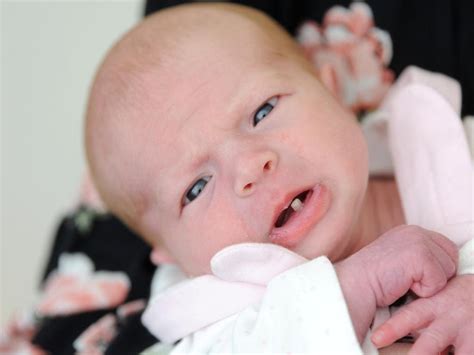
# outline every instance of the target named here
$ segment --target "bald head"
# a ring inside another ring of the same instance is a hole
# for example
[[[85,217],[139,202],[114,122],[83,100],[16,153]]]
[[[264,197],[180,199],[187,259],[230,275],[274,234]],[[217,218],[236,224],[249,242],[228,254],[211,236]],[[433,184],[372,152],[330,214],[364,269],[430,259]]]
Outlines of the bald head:
[[[183,5],[161,11],[147,18],[124,36],[109,52],[98,70],[91,90],[86,117],[85,134],[86,152],[91,171],[100,194],[109,209],[123,219],[126,223],[149,239],[148,232],[141,229],[140,218],[150,205],[149,192],[150,181],[153,177],[150,172],[158,153],[146,148],[157,140],[171,138],[164,133],[158,136],[145,128],[155,120],[169,119],[173,111],[170,96],[182,95],[182,104],[186,105],[186,95],[192,95],[194,89],[188,88],[206,85],[206,75],[222,75],[233,68],[232,59],[246,62],[265,61],[272,65],[280,60],[295,60],[304,65],[308,65],[298,47],[284,30],[267,16],[253,9],[231,4],[200,4]]]

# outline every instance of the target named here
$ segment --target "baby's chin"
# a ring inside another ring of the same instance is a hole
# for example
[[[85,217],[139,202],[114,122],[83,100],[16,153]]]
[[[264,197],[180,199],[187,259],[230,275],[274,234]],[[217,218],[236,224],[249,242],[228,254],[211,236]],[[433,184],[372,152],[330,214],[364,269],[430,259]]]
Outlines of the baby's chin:
[[[305,240],[292,250],[310,260],[322,256],[327,256],[332,262],[336,262],[345,258],[352,254],[352,250],[356,242],[355,238],[356,234],[355,231],[357,223],[357,213],[340,213],[340,215],[328,213],[325,219],[323,220],[309,232]]]

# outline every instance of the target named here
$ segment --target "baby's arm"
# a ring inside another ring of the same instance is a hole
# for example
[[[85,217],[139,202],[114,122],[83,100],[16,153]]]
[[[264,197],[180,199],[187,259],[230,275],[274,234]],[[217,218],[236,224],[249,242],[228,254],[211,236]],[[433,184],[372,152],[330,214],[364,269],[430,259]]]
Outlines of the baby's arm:
[[[375,241],[348,258],[336,265],[336,270],[358,339],[361,341],[367,332],[374,316],[376,307],[382,307],[390,305],[410,289],[420,297],[429,297],[440,291],[455,272],[457,259],[457,250],[454,244],[446,238],[437,233],[413,226],[401,226],[388,231]]]

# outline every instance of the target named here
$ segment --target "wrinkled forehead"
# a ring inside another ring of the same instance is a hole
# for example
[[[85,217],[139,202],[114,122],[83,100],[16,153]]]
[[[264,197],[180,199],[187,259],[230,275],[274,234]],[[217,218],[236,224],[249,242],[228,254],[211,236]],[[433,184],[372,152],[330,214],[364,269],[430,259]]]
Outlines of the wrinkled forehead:
[[[215,26],[205,26],[201,29],[194,28],[179,34],[174,35],[175,39],[169,54],[160,52],[160,48],[157,48],[157,57],[163,57],[156,71],[151,73],[143,72],[144,85],[149,92],[146,96],[155,116],[166,125],[179,124],[195,110],[208,106],[213,108],[217,102],[225,102],[227,107],[241,84],[252,79],[254,74],[276,66],[278,62],[289,60],[288,55],[294,48],[289,49],[282,33],[275,33],[275,29],[269,29],[270,26],[239,17],[231,21]]]
[[[277,64],[269,53],[264,53],[261,47],[251,45],[244,49],[213,42],[200,43],[196,40],[183,54],[183,60],[164,72],[147,78],[150,89],[149,101],[150,105],[148,112],[150,124],[148,134],[152,134],[149,147],[155,151],[153,169],[156,175],[154,180],[156,191],[163,202],[168,201],[169,185],[175,182],[178,174],[190,164],[196,163],[192,157],[199,155],[196,149],[206,144],[213,139],[212,132],[224,132],[232,127],[232,118],[249,106],[248,99],[261,91],[261,86],[266,83],[280,80],[287,73],[277,69]],[[262,100],[269,98],[263,96]],[[209,129],[210,125],[215,130]]]
[[[171,61],[155,72],[145,76],[145,86],[149,88],[151,95],[147,95],[154,115],[165,126],[179,125],[185,122],[192,112],[199,110],[211,109],[224,103],[226,107],[236,103],[239,91],[253,83],[258,76],[267,75],[272,71],[276,71],[283,58],[269,42],[265,42],[265,36],[259,35],[255,40],[242,42],[237,35],[228,35],[202,34],[194,36],[190,36]]]
[[[264,33],[257,32],[253,38],[248,36],[241,37],[233,33],[229,34],[205,33],[192,35],[179,45],[172,61],[164,69],[165,80],[163,84],[180,90],[194,92],[199,89],[203,89],[207,85],[215,86],[220,84],[224,87],[233,84],[240,79],[244,73],[273,64],[279,55],[277,48]],[[169,92],[172,96],[176,94],[173,90]]]

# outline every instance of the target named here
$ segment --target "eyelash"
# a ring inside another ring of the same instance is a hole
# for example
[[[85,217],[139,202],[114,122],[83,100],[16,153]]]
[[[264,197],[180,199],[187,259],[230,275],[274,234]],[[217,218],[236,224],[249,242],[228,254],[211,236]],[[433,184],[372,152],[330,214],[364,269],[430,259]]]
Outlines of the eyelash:
[[[278,102],[278,96],[274,96],[268,100],[256,110],[254,115],[253,116],[252,120],[252,124],[255,128],[260,122],[262,120],[273,110]],[[259,115],[260,112],[264,112],[263,115]]]
[[[183,207],[187,205],[193,201],[198,198],[201,193],[205,188],[207,184],[210,180],[212,176],[205,176],[196,180],[191,186],[185,193],[182,199],[182,205]],[[266,116],[268,116],[275,107],[278,102],[278,96],[274,96],[268,100],[257,109],[254,114],[252,119],[252,123],[253,127],[257,126]],[[193,192],[193,191],[200,181],[205,181],[204,185],[196,188],[200,190],[196,190],[197,194],[194,198],[190,199],[189,194]],[[264,112],[263,113],[259,115],[260,112]]]

